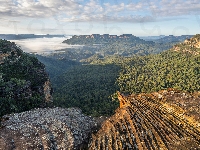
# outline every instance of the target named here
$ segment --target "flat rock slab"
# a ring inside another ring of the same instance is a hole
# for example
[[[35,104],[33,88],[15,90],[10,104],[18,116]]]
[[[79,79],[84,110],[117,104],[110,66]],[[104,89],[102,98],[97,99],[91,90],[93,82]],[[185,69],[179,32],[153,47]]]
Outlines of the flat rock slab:
[[[17,150],[28,149],[28,150],[32,149],[36,150],[43,149],[81,149],[84,143],[88,143],[92,130],[96,127],[96,123],[93,118],[86,116],[82,113],[80,109],[76,108],[40,108],[29,111],[7,115],[3,116],[2,126],[3,126],[0,130],[0,150],[8,150],[13,149]]]

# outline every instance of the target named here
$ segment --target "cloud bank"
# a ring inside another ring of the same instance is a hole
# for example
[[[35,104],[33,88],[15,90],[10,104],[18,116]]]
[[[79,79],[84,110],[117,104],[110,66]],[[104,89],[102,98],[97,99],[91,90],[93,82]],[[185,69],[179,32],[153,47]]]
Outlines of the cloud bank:
[[[19,18],[55,18],[63,22],[86,22],[90,21],[95,22],[131,22],[135,23],[140,22],[152,22],[161,20],[164,18],[169,19],[169,18],[186,16],[189,15],[200,15],[200,0],[141,0],[137,2],[131,1],[120,1],[106,2],[103,0],[91,0],[87,1],[79,0],[5,0],[0,0],[0,19]]]

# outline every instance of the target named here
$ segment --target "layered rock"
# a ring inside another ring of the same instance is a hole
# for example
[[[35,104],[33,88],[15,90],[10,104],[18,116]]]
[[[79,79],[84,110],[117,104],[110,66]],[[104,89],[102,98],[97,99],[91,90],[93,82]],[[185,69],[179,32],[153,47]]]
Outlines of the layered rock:
[[[121,103],[120,108],[117,109],[115,114],[108,119],[104,122],[101,128],[92,138],[90,145],[90,149],[100,149],[98,150],[107,149],[137,149],[141,150],[146,149],[169,149],[173,150],[186,149],[200,149],[200,131],[199,120],[195,120],[192,116],[187,113],[191,113],[190,112],[178,106],[178,99],[183,101],[189,98],[199,102],[200,98],[196,95],[196,99],[190,94],[173,90],[174,89],[169,89],[171,90],[166,90],[149,94],[142,94],[126,96],[119,94],[119,99]],[[199,110],[194,114],[199,115]],[[177,102],[172,103],[169,101],[175,101]]]
[[[57,149],[61,150],[68,149],[84,149],[87,144],[91,134],[92,129],[96,127],[96,122],[90,117],[83,115],[80,109],[76,108],[70,108],[66,109],[62,108],[45,108],[41,109],[36,109],[29,111],[8,115],[3,116],[2,127],[0,130],[0,150],[19,149],[32,149],[36,150],[43,149]]]

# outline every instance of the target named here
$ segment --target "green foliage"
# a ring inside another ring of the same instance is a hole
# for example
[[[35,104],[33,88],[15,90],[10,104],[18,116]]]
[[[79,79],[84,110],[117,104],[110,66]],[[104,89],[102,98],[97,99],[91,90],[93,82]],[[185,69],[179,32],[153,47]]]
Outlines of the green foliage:
[[[199,66],[200,62],[199,55],[194,55],[191,53],[185,53],[182,51],[176,52],[172,50],[166,51],[159,54],[153,54],[145,56],[135,55],[128,58],[118,54],[130,51],[130,54],[136,53],[130,49],[126,45],[132,46],[133,49],[137,47],[141,49],[141,55],[143,55],[156,52],[152,49],[161,47],[163,44],[158,43],[154,44],[150,43],[147,52],[143,51],[146,48],[142,46],[146,43],[139,42],[136,44],[127,40],[122,40],[120,41],[114,40],[107,43],[99,50],[111,54],[102,56],[100,52],[86,59],[80,61],[89,65],[82,65],[67,70],[67,72],[60,77],[56,77],[52,81],[54,88],[54,103],[56,106],[73,107],[71,106],[80,107],[86,114],[99,115],[108,115],[112,113],[117,106],[112,104],[111,95],[115,100],[117,97],[115,93],[118,90],[124,93],[130,93],[152,92],[170,88],[175,88],[180,90],[192,92],[195,91],[199,91],[199,80],[200,76],[199,71],[200,70]],[[174,44],[170,43],[165,43],[166,48],[167,47]],[[105,76],[107,80],[98,80]],[[192,50],[187,44],[187,49]],[[101,72],[103,66],[105,71]],[[59,55],[55,55],[56,59]],[[118,69],[113,69],[117,66]],[[120,53],[113,54],[117,52]]]
[[[17,57],[11,55],[6,58],[3,65],[2,66],[1,70],[4,75],[3,76],[4,80],[7,81],[11,79],[11,78],[26,79],[32,81],[32,86],[36,86],[41,83],[43,83],[48,80],[46,79],[49,77],[43,73],[40,72],[44,72],[44,65],[37,60],[38,59],[34,57],[30,57],[28,54],[22,53]]]
[[[48,77],[44,70],[44,65],[38,61],[36,57],[32,57],[25,53],[19,48],[15,44],[5,40],[0,40],[0,56],[2,61],[0,63],[0,117],[6,114],[25,111],[37,107],[41,107],[42,104],[44,104],[44,94],[42,89],[45,81],[47,81]]]
[[[39,60],[45,64],[47,70],[50,75],[54,90],[53,96],[54,100],[54,106],[67,107],[78,107],[82,109],[84,113],[95,116],[104,115],[110,115],[118,106],[118,102],[112,100],[111,96],[117,99],[116,91],[119,90],[124,93],[131,93],[152,92],[162,90],[162,89],[173,88],[186,91],[199,91],[200,67],[199,69],[200,60],[199,55],[192,55],[192,53],[188,53],[169,51],[163,52],[159,54],[153,54],[170,48],[176,43],[161,43],[147,42],[134,36],[129,39],[111,39],[107,40],[103,39],[86,39],[85,37],[74,39],[74,38],[67,40],[68,44],[89,44],[90,46],[80,49],[66,50],[65,53],[61,53],[53,54],[47,57],[36,55]],[[42,96],[37,92],[27,99],[27,95],[20,95],[16,96],[16,89],[10,84],[23,89],[31,82],[31,90],[36,86],[44,82],[47,78],[47,76],[38,76],[37,72],[43,72],[44,66],[38,62],[36,58],[21,53],[19,48],[14,54],[11,50],[7,50],[12,54],[5,60],[5,64],[0,66],[2,72],[0,75],[0,81],[3,87],[5,87],[4,92],[7,97],[2,97],[1,102],[2,112],[16,112],[37,107],[42,103]],[[176,44],[185,51],[185,49],[194,50],[186,44]],[[99,44],[101,46],[94,47],[90,45]],[[20,98],[20,103],[15,100]],[[10,48],[4,45],[4,49]],[[26,109],[22,104],[23,103]]]
[[[51,79],[56,78],[58,76],[59,76],[65,72],[72,67],[77,66],[75,65],[80,65],[80,63],[70,60],[66,59],[58,59],[54,57],[52,58],[47,57],[39,55],[36,55],[36,58],[41,62],[44,64],[45,64],[45,69],[48,73]]]
[[[200,90],[200,66],[199,64],[200,58],[199,54],[198,56],[176,52],[171,51],[167,51],[160,54],[141,57],[134,57],[127,63],[123,65],[123,68],[119,78],[118,78],[117,82],[120,87],[120,91],[127,93],[132,93],[151,92],[169,88],[174,88],[180,90],[187,91],[191,92]]]
[[[114,110],[118,107],[118,103],[112,100],[109,96],[117,90],[115,83],[120,67],[112,64],[108,65],[89,65],[77,66],[68,70],[67,72],[55,80],[52,81],[54,92],[53,96],[54,100],[54,104],[57,106],[66,107],[78,107],[82,109],[84,113],[95,116],[104,115],[108,115],[112,114]]]
[[[103,59],[98,57],[93,57],[90,61],[90,65],[77,66],[68,70],[67,72],[55,80],[52,81],[54,88],[54,103],[56,106],[67,107],[78,107],[82,109],[84,113],[89,114],[94,116],[105,115],[110,115],[115,109],[119,105],[111,100],[111,95],[115,98],[117,98],[114,93],[118,90],[124,93],[132,93],[151,92],[158,91],[164,89],[171,88],[175,88],[180,90],[192,92],[193,91],[200,91],[199,86],[200,70],[199,63],[200,65],[200,60],[199,56],[171,51],[167,51],[160,54],[156,54],[145,56],[124,57],[116,55],[108,56]]]

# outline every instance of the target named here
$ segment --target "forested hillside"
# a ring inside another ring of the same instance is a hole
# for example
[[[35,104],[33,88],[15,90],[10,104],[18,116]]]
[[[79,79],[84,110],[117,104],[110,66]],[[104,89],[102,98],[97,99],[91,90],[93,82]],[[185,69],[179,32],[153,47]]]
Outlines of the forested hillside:
[[[35,56],[38,60],[44,64],[45,64],[45,68],[49,75],[52,80],[53,80],[54,77],[57,77],[65,72],[72,67],[79,65],[81,64],[78,62],[67,59],[61,59],[51,58],[39,55],[35,55]]]
[[[120,67],[113,64],[108,65],[89,65],[77,66],[66,71],[65,73],[54,80],[52,80],[54,91],[53,95],[54,99],[54,103],[56,106],[67,107],[77,107],[81,108],[84,113],[95,116],[104,115],[111,115],[118,106],[118,102],[112,100],[111,95],[118,89],[115,83],[119,73]]]
[[[25,53],[18,47],[15,44],[5,40],[0,40],[0,117],[6,114],[25,111],[37,107],[44,107],[46,102],[51,100],[50,91],[51,89],[48,76],[45,70],[45,66],[34,57],[32,57]]]
[[[62,63],[67,64],[68,67],[69,65],[70,64],[75,64],[72,62],[78,62],[86,64],[91,63],[93,60],[106,58],[114,55],[117,56],[129,57],[138,56],[142,56],[152,54],[156,54],[169,49],[181,41],[183,41],[189,37],[192,37],[188,35],[178,36],[167,36],[157,41],[146,41],[135,36],[131,34],[124,34],[119,36],[106,34],[102,35],[97,34],[94,34],[90,35],[81,35],[79,36],[75,35],[71,38],[64,41],[62,42],[68,44],[72,47],[59,50],[55,50],[57,51],[49,54],[44,57],[42,57],[40,55],[36,55],[38,59],[39,59],[43,62],[47,61],[46,62],[47,66],[46,64],[47,70],[49,65],[55,63],[55,67],[60,65],[56,63]],[[52,60],[47,60],[45,57],[47,57],[55,60],[62,60],[58,62],[52,62]],[[61,70],[64,70],[65,66],[61,64],[62,67]],[[59,72],[58,68],[57,71]]]
[[[160,54],[141,57],[133,57],[127,64],[123,64],[123,68],[119,78],[118,78],[117,82],[120,87],[120,91],[127,93],[132,93],[151,92],[169,88],[174,88],[180,90],[187,91],[191,92],[200,90],[200,56],[198,55],[196,56],[191,54],[176,52],[170,50]]]
[[[198,44],[199,43],[198,34],[192,38],[185,40],[185,42],[174,45],[171,49],[159,54],[152,54],[144,56],[137,55],[130,57],[125,57],[118,54],[102,56],[100,53],[95,54],[85,59],[77,59],[77,64],[70,60],[60,59],[63,55],[58,54],[50,55],[48,59],[41,57],[43,62],[48,66],[46,68],[52,77],[52,82],[54,90],[54,106],[71,107],[80,107],[84,113],[96,116],[101,115],[111,115],[117,106],[117,103],[112,101],[112,98],[115,98],[116,92],[118,90],[124,93],[130,94],[135,93],[148,93],[170,88],[191,92],[198,91],[200,90],[200,80],[199,82],[200,74],[200,67],[199,69],[200,60]],[[57,70],[61,73],[56,74]],[[55,74],[51,74],[55,71]],[[63,75],[62,72],[66,72]]]

